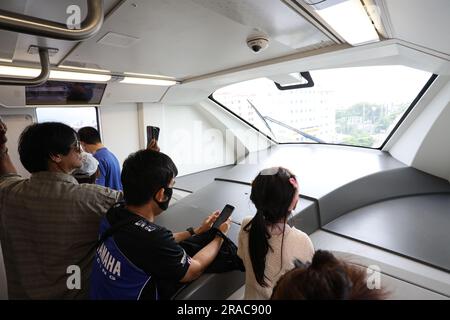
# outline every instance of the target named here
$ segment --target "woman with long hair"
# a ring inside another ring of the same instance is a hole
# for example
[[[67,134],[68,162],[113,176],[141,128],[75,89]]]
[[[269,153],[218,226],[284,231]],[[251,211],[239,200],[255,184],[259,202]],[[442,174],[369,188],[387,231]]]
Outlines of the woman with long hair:
[[[262,170],[252,183],[252,188],[250,198],[257,210],[256,216],[245,218],[242,222],[239,237],[238,254],[243,261],[246,269],[245,299],[270,299],[273,287],[284,273],[293,268],[295,258],[305,263],[311,261],[314,251],[312,243],[308,236],[303,232],[287,224],[288,217],[295,208],[299,199],[299,189],[295,175],[285,168],[279,167]]]

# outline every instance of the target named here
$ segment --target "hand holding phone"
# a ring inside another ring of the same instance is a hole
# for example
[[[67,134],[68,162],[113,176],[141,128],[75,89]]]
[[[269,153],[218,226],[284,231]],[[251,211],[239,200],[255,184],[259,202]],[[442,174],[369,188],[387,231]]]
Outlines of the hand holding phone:
[[[159,137],[160,129],[159,127],[151,126],[147,126],[147,146],[153,139],[157,141],[158,141]]]
[[[218,229],[223,223],[227,221],[227,220],[231,215],[235,208],[232,206],[228,204],[227,204],[222,211],[217,219],[212,226],[212,228],[214,228]]]
[[[152,126],[147,126],[147,149],[153,150],[158,152],[161,150],[160,149],[157,142],[159,138],[159,136],[160,128]]]

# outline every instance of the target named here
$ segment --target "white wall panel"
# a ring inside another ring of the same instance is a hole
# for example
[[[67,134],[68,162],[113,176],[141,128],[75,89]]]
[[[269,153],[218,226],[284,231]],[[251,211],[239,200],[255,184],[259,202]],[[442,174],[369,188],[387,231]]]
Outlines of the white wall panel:
[[[424,110],[389,150],[392,156],[406,164],[414,167],[418,169],[445,179],[450,179],[450,146],[448,143],[448,138],[450,134],[450,82],[447,83],[427,106]]]
[[[112,152],[116,155],[121,165],[128,155],[133,152],[139,150],[138,114],[137,110],[137,106],[134,102],[129,104],[121,104],[99,107],[100,124],[102,135],[104,145]]]
[[[18,142],[20,135],[25,128],[27,126],[31,124],[36,121],[36,114],[34,108],[18,108],[12,109],[0,107],[0,115],[6,124],[8,128],[7,136],[8,140],[7,145],[11,159],[18,173],[24,177],[28,178],[31,174],[22,166],[18,152]]]
[[[143,131],[147,125],[157,126],[161,128],[159,143],[161,151],[169,155],[175,162],[179,170],[179,175],[183,175],[235,163],[234,147],[230,141],[226,139],[226,131],[224,125],[219,122],[212,119],[204,112],[202,108],[194,106],[172,106],[156,103],[152,104],[143,104],[142,110],[143,118]]]

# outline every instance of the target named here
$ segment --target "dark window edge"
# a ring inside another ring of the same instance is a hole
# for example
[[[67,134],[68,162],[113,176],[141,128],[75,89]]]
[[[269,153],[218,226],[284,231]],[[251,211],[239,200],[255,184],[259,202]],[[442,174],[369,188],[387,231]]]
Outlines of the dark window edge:
[[[426,93],[438,76],[437,74],[432,74],[432,76],[431,76],[415,98],[411,103],[400,119],[391,131],[382,144],[382,145],[377,149],[382,150],[392,137],[400,126],[423,96]]]

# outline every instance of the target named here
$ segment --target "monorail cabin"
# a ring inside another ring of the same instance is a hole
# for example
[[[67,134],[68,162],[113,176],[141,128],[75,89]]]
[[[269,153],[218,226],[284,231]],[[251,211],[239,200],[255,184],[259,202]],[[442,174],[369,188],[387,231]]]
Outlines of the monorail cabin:
[[[190,300],[305,299],[359,300],[412,299],[450,299],[450,83],[450,2],[446,0],[79,0],[16,0],[0,2],[0,299]]]

